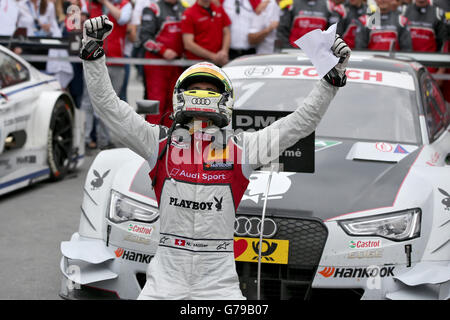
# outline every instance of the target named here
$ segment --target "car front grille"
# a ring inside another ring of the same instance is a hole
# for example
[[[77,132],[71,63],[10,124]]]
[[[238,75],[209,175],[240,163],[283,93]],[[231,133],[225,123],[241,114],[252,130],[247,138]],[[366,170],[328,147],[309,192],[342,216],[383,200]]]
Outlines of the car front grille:
[[[296,218],[271,217],[275,222],[277,226],[277,232],[270,238],[281,240],[289,240],[289,245],[288,264],[273,264],[263,263],[261,266],[261,299],[279,299],[283,300],[292,299],[304,299],[309,297],[311,284],[321,257],[328,235],[328,230],[322,221],[316,219]],[[241,262],[237,261],[236,264],[237,271],[240,279],[242,292],[249,299],[256,299],[257,285],[257,263],[251,262]],[[251,216],[243,215],[250,219]]]

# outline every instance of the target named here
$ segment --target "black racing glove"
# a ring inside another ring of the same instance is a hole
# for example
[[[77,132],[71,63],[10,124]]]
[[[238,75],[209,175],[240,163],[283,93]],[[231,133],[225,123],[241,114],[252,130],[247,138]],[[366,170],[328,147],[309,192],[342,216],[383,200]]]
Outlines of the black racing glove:
[[[82,46],[80,52],[80,58],[84,60],[96,60],[104,55],[103,42],[106,38],[113,30],[113,23],[108,19],[106,15],[103,15],[98,17],[86,20],[83,26],[83,33]]]
[[[339,63],[328,72],[323,78],[332,85],[339,87],[343,87],[346,83],[347,78],[345,73],[349,58],[351,54],[351,50],[348,46],[340,36],[336,34],[336,38],[334,43],[331,48],[334,55],[340,58]]]

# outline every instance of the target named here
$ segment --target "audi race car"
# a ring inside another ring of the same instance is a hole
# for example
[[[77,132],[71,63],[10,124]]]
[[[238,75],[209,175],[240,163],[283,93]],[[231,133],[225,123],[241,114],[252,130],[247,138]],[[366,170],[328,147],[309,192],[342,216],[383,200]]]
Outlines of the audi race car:
[[[255,171],[236,214],[234,248],[236,264],[243,293],[249,299],[257,299],[258,260],[261,260],[260,291],[261,299],[352,299],[450,299],[450,112],[436,83],[425,68],[416,62],[353,53],[347,72],[348,81],[346,87],[340,89],[316,131],[312,146],[315,166],[310,172],[270,171]],[[127,149],[102,151],[91,165],[85,182],[79,229],[69,240],[61,243],[61,270],[63,274],[60,295],[68,299],[102,298],[136,299],[146,280],[147,266],[155,252],[159,239],[158,208],[148,175],[149,167],[146,161]],[[308,58],[300,52],[261,56],[249,56],[232,61],[224,69],[231,78],[236,91],[235,113],[253,111],[253,117],[233,117],[242,127],[249,126],[263,127],[275,120],[265,114],[274,110],[292,112],[311,90],[318,77]],[[301,160],[302,151],[287,149],[282,156]],[[266,221],[261,224],[262,210],[266,200]],[[259,237],[262,229],[263,239],[259,258]]]
[[[0,45],[0,195],[48,178],[55,180],[61,179],[69,172],[82,164],[84,153],[84,119],[82,113],[76,109],[73,101],[69,94],[63,91],[57,79],[42,73],[21,58],[4,47]]]

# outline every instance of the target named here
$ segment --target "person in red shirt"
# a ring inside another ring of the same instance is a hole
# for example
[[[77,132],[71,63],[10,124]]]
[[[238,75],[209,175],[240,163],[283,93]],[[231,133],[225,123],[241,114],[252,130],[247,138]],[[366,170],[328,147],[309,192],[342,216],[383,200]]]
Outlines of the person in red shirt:
[[[139,34],[139,39],[146,51],[145,58],[150,59],[164,59],[168,61],[181,57],[183,53],[183,46],[181,32],[181,18],[184,8],[179,0],[160,0],[151,4],[143,10],[142,17],[141,28]],[[159,124],[170,127],[173,121],[169,118],[172,111],[172,101],[173,89],[178,78],[183,71],[183,67],[173,66],[145,65],[144,70],[146,85],[146,99],[159,100],[159,114],[146,116],[147,121],[154,124]]]
[[[209,0],[197,0],[195,4],[186,10],[183,15],[181,26],[183,42],[185,50],[186,59],[207,60],[221,67],[229,61],[229,50],[231,37],[229,27],[231,23],[230,19],[221,6],[217,6]]]
[[[120,58],[124,58],[124,51],[125,39],[127,32],[127,24],[131,18],[132,8],[131,3],[127,0],[99,0],[95,1],[90,1],[87,7],[90,18],[101,16],[103,11],[108,12],[108,19],[114,23],[115,27],[110,37],[105,41],[104,48],[107,57]],[[81,99],[81,109],[85,111],[86,120],[85,127],[85,141],[88,148],[93,149],[98,147],[101,149],[107,149],[115,146],[112,138],[108,130],[100,119],[97,118],[93,111],[89,96],[87,93],[86,83],[83,90],[83,96]],[[123,85],[125,74],[125,69],[123,64],[114,64],[108,63],[108,69],[109,75],[112,81],[112,86],[118,95]],[[95,127],[96,139],[92,139],[91,134],[95,122]]]

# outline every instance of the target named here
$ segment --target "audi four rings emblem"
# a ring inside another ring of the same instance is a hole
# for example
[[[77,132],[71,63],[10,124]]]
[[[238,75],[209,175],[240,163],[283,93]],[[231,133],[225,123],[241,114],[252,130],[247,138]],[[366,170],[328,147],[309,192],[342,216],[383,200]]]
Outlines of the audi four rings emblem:
[[[249,218],[241,216],[235,219],[234,227],[235,235],[238,236],[246,236],[255,237],[260,236],[262,224],[260,218],[255,217]],[[264,224],[263,236],[269,238],[275,235],[277,231],[277,226],[274,220],[265,217]]]
[[[211,103],[210,99],[204,98],[193,98],[192,101],[193,104],[204,105],[210,105]]]

